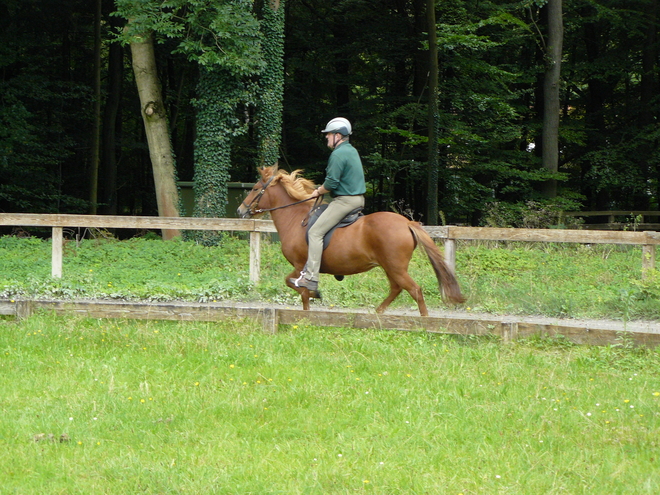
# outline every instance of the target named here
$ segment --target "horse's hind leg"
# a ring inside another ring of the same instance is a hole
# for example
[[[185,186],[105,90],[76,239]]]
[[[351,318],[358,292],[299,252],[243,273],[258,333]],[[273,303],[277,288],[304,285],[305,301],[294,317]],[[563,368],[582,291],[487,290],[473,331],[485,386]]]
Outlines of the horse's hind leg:
[[[387,273],[388,279],[390,283],[390,292],[388,296],[375,311],[382,314],[389,305],[400,293],[404,288],[416,302],[421,316],[428,316],[428,312],[427,308],[421,287],[414,281],[407,272],[396,274]]]
[[[402,288],[388,276],[388,278],[390,285],[390,292],[386,299],[382,302],[376,310],[377,314],[383,313],[386,309],[391,303],[401,292]]]

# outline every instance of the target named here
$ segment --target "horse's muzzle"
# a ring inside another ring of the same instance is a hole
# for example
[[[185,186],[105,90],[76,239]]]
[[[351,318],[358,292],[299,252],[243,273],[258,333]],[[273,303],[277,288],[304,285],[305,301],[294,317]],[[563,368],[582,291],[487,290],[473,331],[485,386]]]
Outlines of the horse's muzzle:
[[[237,209],[237,213],[239,218],[244,218],[242,219],[248,218],[252,216],[250,209],[251,208],[245,207],[242,203]]]

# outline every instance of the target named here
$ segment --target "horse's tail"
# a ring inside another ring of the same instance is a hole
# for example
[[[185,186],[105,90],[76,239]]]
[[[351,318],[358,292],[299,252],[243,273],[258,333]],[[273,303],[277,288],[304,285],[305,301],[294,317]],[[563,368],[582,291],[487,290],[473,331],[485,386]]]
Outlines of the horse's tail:
[[[418,222],[410,221],[409,227],[418,244],[423,247],[435,272],[443,296],[451,302],[456,303],[463,303],[466,299],[462,294],[457,280],[453,272],[446,263],[443,256],[438,249],[433,240]]]

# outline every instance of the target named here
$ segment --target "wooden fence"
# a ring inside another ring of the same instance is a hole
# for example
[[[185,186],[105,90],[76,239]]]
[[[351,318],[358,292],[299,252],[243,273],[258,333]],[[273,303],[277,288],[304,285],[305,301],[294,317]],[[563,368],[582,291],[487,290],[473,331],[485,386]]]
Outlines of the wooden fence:
[[[0,213],[0,226],[24,226],[52,228],[52,277],[62,277],[63,247],[63,231],[64,227],[73,228],[155,229],[205,230],[250,232],[250,259],[249,274],[251,281],[256,282],[260,280],[260,269],[261,233],[277,232],[271,220],[249,219],[172,217],[139,217],[88,215]],[[444,241],[445,260],[455,270],[456,250],[456,241],[462,240],[518,241],[525,242],[642,245],[642,274],[655,268],[656,245],[660,244],[660,232],[651,231],[643,232],[543,229],[526,229],[448,226],[434,227],[424,227],[432,238]]]
[[[564,217],[585,218],[606,218],[607,222],[593,223],[586,223],[581,227],[585,229],[608,230],[622,230],[651,231],[660,230],[660,224],[657,219],[660,219],[660,211],[624,210],[618,210],[614,211],[591,211],[569,212],[564,212],[560,215]]]
[[[582,321],[578,320],[516,316],[479,315],[468,312],[446,311],[433,311],[426,317],[404,314],[394,311],[381,315],[358,310],[346,311],[316,308],[312,311],[283,307],[246,304],[171,302],[85,301],[38,300],[0,300],[0,315],[10,315],[20,318],[25,318],[36,312],[43,311],[56,315],[139,320],[202,321],[217,321],[251,319],[262,326],[264,332],[276,333],[279,325],[312,325],[326,327],[411,331],[462,335],[495,336],[506,342],[537,336],[548,338],[563,338],[576,344],[599,345],[612,345],[626,343],[642,346],[655,347],[660,346],[660,324],[652,322]]]

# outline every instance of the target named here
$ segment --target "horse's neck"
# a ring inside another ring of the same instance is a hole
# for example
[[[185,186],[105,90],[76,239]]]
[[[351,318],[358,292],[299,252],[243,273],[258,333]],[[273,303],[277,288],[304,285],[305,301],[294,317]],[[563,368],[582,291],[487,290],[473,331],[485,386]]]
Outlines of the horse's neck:
[[[310,209],[307,205],[302,204],[276,210],[271,212],[271,217],[281,239],[291,236],[300,235],[304,230],[300,225]]]
[[[300,241],[301,235],[304,239],[304,233],[305,229],[300,224],[312,208],[311,201],[295,204],[297,200],[292,198],[282,187],[276,187],[271,189],[270,203],[269,207],[278,208],[271,212],[271,217],[280,237],[281,241],[286,242],[290,241],[295,243]]]

